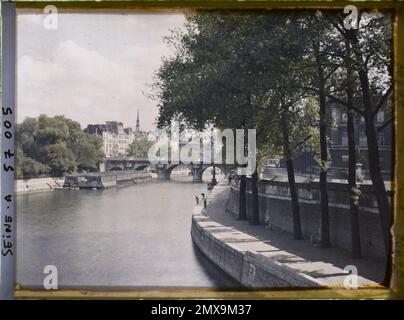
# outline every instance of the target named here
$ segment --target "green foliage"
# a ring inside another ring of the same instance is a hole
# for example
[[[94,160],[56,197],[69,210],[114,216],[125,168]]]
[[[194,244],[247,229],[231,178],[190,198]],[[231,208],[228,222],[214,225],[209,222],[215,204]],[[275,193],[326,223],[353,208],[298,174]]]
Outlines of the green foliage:
[[[92,171],[97,170],[99,163],[104,160],[104,154],[102,150],[102,141],[99,137],[87,134],[81,130],[80,124],[63,116],[48,117],[43,114],[37,118],[26,118],[22,123],[17,125],[16,130],[16,144],[17,148],[16,167],[16,174],[17,178],[29,178],[47,175],[56,176],[60,176],[77,171],[87,170]]]
[[[371,126],[379,107],[373,107],[372,97],[380,97],[390,84],[388,73],[388,61],[389,19],[379,14],[365,21],[365,26],[356,31],[346,31],[341,25],[344,18],[341,13],[308,12],[273,14],[269,13],[197,12],[187,16],[186,32],[175,32],[167,40],[175,48],[176,56],[166,60],[156,74],[155,95],[159,102],[158,126],[165,127],[174,119],[194,128],[203,129],[211,125],[220,129],[229,128],[256,129],[257,159],[261,168],[265,158],[276,153],[286,159],[293,206],[293,219],[296,238],[301,238],[301,230],[298,201],[294,184],[293,160],[298,153],[308,148],[312,150],[319,164],[321,187],[321,241],[324,246],[329,246],[329,229],[327,183],[327,171],[331,164],[328,132],[335,125],[327,114],[328,100],[336,101],[341,105],[352,107],[354,101],[363,101],[354,110],[365,115],[367,126]],[[373,180],[381,187],[380,193],[385,195],[377,201],[383,206],[382,224],[388,226],[388,199],[381,179],[377,148],[371,154],[370,160],[377,159],[369,162]],[[256,216],[258,205],[257,191],[253,188],[252,216]],[[352,47],[352,57],[347,54],[347,47]],[[388,105],[379,98],[379,106]],[[239,209],[246,205],[240,201]],[[374,147],[378,142],[373,138]],[[343,100],[351,100],[344,104]]]
[[[141,139],[135,140],[129,145],[128,154],[130,156],[136,158],[143,159],[148,158],[148,152],[152,145],[153,145],[153,141],[149,141],[146,137]]]
[[[70,147],[75,157],[75,160],[77,164],[77,167],[79,170],[96,171],[100,162],[104,159],[104,155],[103,150],[102,141],[99,136],[91,135],[87,134],[83,132],[80,132],[75,139],[75,142],[70,142]]]
[[[75,170],[76,166],[76,161],[73,152],[68,148],[66,144],[62,142],[63,143],[59,143],[45,146],[43,149],[43,154],[42,158],[44,159],[46,164],[50,167],[50,172],[51,176],[62,176],[66,173],[71,173]]]
[[[49,167],[31,158],[24,155],[20,147],[16,147],[16,178],[19,179],[30,179],[30,178],[49,174]]]
[[[240,128],[257,130],[258,163],[263,163],[267,157],[271,158],[281,155],[291,157],[306,147],[309,137],[313,143],[315,135],[313,105],[305,92],[300,89],[295,76],[303,61],[306,50],[304,40],[300,35],[297,20],[290,20],[287,15],[283,16],[252,14],[195,13],[188,16],[187,33],[174,33],[167,41],[176,48],[177,55],[165,61],[158,72],[154,86],[159,105],[159,116],[158,123],[160,127],[168,126],[173,119],[179,120],[194,128],[201,129],[213,124],[216,128]]]
[[[49,172],[49,167],[29,157],[23,157],[21,164],[22,176],[23,178],[27,179],[43,175],[47,175]]]
[[[318,15],[311,12],[278,14],[206,12],[198,12],[187,15],[186,32],[174,32],[166,41],[175,48],[176,56],[166,59],[156,74],[154,86],[155,96],[159,103],[158,126],[165,127],[174,119],[200,130],[212,124],[218,128],[257,128],[257,147],[263,151],[257,156],[265,158],[265,149],[277,150],[283,157],[292,158],[304,149],[312,148],[320,158],[320,136],[318,132],[319,120],[319,92],[321,87],[323,99],[334,101],[330,96],[345,100],[345,89],[347,84],[346,65],[356,72],[360,66],[345,54],[345,40],[336,28],[344,18],[342,14],[327,12]],[[367,68],[371,78],[371,89],[376,97],[389,86],[390,80],[388,75],[390,27],[388,15],[376,14],[365,20],[358,36],[360,45],[369,58]],[[360,87],[357,72],[349,84],[357,101],[360,97]],[[332,118],[326,115],[322,118],[328,131],[336,126]],[[330,164],[323,153],[323,160],[318,159],[321,169],[326,170]],[[327,138],[323,136],[323,145],[327,143]],[[364,108],[358,103],[357,109]],[[319,69],[323,76],[320,80]]]

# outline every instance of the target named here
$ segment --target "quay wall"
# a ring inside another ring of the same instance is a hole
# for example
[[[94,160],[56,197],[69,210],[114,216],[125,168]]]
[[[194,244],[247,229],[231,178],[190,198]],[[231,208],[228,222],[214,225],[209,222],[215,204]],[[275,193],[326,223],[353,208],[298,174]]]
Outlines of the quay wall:
[[[259,197],[260,223],[271,229],[293,232],[293,225],[289,186],[286,181],[262,180],[259,183]],[[371,185],[361,185],[361,194],[359,202],[359,213],[362,253],[364,257],[372,257],[384,259],[385,251],[377,204]],[[330,239],[333,246],[351,252],[351,237],[348,187],[346,183],[329,183],[328,187],[329,201]],[[320,189],[317,181],[312,181],[308,183],[296,183],[298,193],[303,236],[314,243],[319,241],[320,227]],[[228,204],[228,210],[237,217],[239,209],[239,193],[238,182],[232,182]],[[247,216],[251,215],[251,201],[250,180],[247,184]]]
[[[194,207],[191,225],[191,236],[194,243],[209,260],[244,287],[256,288],[330,287],[341,288],[345,286],[346,277],[349,273],[344,268],[344,264],[339,263],[342,259],[350,257],[337,248],[330,249],[332,254],[322,262],[322,251],[306,241],[304,246],[300,246],[298,250],[287,240],[284,246],[278,241],[271,241],[271,237],[267,238],[250,234],[246,231],[227,223],[222,224],[210,214],[210,210],[223,210],[223,214],[229,214],[224,212],[224,208],[230,204],[226,200],[231,190],[226,191],[226,196],[216,197],[223,192],[220,189],[218,193],[213,193],[210,204],[206,209],[199,207]],[[364,277],[358,274],[358,287],[379,287],[378,280],[368,275]],[[380,259],[367,259],[366,263],[374,263],[380,266],[384,264]],[[223,190],[231,187],[227,186]]]
[[[49,191],[53,190],[57,188],[62,188],[66,182],[64,177],[55,178],[49,177],[44,178],[20,179],[15,180],[15,195],[37,192],[44,191]],[[137,172],[129,174],[122,174],[120,175],[118,183],[129,184],[129,181],[134,182],[148,181],[152,178],[150,174],[144,174],[141,172]],[[116,178],[111,185],[106,185],[109,183],[105,182],[106,188],[110,187],[117,186]]]
[[[327,285],[327,282],[321,282],[304,273],[292,269],[278,261],[264,256],[258,252],[251,251],[243,248],[242,243],[246,244],[248,241],[248,235],[244,234],[239,234],[246,236],[245,240],[238,244],[229,239],[219,237],[221,227],[211,227],[205,219],[203,214],[194,214],[192,217],[191,234],[193,241],[202,252],[208,258],[217,266],[239,283],[243,287],[253,288],[294,287],[322,287]],[[257,239],[252,242],[257,245]],[[266,246],[262,242],[261,245]]]
[[[15,191],[16,195],[21,194],[42,191],[54,190],[52,189],[63,187],[64,178],[53,178],[49,177],[47,178],[35,178],[23,180],[24,179],[19,179],[15,180]]]
[[[234,279],[241,283],[241,268],[243,263],[244,255],[243,253],[228,246],[224,242],[217,239],[199,224],[195,215],[192,218],[191,234],[194,242],[205,255],[213,262]]]

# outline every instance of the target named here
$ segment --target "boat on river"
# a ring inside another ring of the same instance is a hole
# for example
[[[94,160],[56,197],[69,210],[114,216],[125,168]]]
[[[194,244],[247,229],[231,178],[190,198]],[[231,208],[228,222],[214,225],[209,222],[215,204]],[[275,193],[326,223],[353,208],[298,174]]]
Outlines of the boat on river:
[[[104,172],[90,173],[67,175],[65,179],[63,187],[70,189],[105,189],[118,186],[124,184],[130,184],[151,179],[151,176],[149,172],[132,170],[126,171],[114,171]]]

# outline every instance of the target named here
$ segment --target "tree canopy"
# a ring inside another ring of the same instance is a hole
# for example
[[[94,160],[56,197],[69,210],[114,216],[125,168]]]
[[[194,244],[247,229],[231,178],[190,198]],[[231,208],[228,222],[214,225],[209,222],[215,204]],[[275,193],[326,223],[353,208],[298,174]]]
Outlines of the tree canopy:
[[[303,150],[309,147],[315,151],[319,169],[321,197],[321,230],[320,241],[325,246],[330,245],[328,211],[327,172],[331,161],[328,150],[332,125],[328,111],[328,101],[336,102],[344,107],[348,106],[345,97],[348,86],[353,100],[358,103],[351,109],[364,118],[369,149],[369,170],[376,192],[384,235],[388,235],[388,224],[389,206],[386,192],[380,172],[379,155],[374,119],[378,111],[387,110],[391,79],[389,45],[391,38],[389,14],[361,12],[359,29],[345,29],[343,12],[319,11],[292,12],[222,11],[197,11],[187,15],[186,31],[175,31],[166,41],[175,48],[175,55],[165,60],[156,74],[155,95],[159,102],[158,126],[167,127],[173,119],[200,130],[212,125],[220,129],[230,128],[257,129],[257,157],[271,157],[281,156],[286,160],[294,218],[295,236],[299,238],[299,211],[294,179],[293,159]],[[259,209],[255,175],[252,179],[253,213]],[[240,189],[240,200],[244,195],[245,187],[241,176]],[[239,212],[243,211],[242,199]]]
[[[42,115],[37,118],[27,118],[20,124],[16,125],[16,147],[17,151],[16,158],[16,174],[17,178],[29,178],[47,175],[56,176],[60,176],[77,171],[96,171],[100,162],[104,160],[104,153],[102,149],[102,140],[97,136],[88,134],[82,131],[79,123],[61,116],[50,117]]]
[[[150,148],[153,144],[153,141],[149,141],[147,137],[142,137],[144,138],[134,140],[129,146],[128,151],[128,155],[131,157],[142,159],[147,159],[148,157],[148,153]]]

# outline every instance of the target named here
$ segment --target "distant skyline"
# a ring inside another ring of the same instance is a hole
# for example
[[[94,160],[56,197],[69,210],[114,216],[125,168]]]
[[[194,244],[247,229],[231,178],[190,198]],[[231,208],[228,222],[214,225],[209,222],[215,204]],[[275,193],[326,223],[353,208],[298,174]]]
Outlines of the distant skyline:
[[[57,31],[43,28],[44,15],[35,10],[18,10],[17,17],[17,123],[21,122],[27,117],[38,117],[41,113],[50,116],[61,115],[79,122],[84,129],[88,124],[101,124],[107,121],[116,121],[123,122],[125,127],[135,127],[137,110],[140,114],[140,125],[142,130],[148,131],[154,128],[155,119],[158,113],[157,102],[149,99],[147,95],[150,91],[148,85],[152,83],[154,72],[160,67],[163,57],[171,56],[172,50],[163,40],[164,36],[169,36],[170,30],[182,28],[185,22],[184,14],[178,13],[134,13],[128,14],[108,13],[65,13],[59,11]]]

